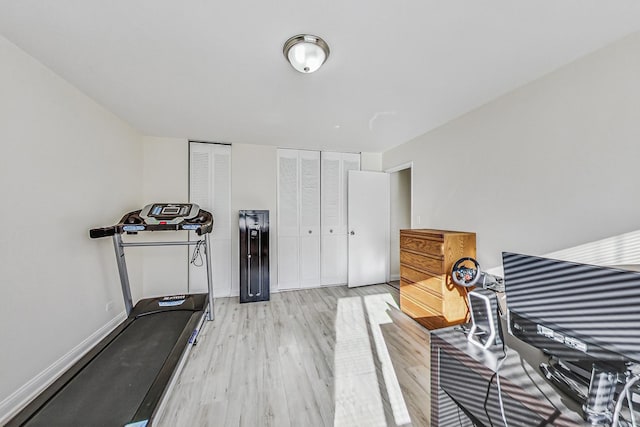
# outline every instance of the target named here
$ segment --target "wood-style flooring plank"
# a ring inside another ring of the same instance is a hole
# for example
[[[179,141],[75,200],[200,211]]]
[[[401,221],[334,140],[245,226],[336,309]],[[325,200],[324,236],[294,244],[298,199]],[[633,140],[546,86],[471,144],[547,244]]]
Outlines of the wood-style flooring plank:
[[[156,422],[157,426],[268,427],[381,426],[421,427],[429,425],[429,332],[398,310],[398,291],[386,284],[355,288],[342,286],[273,293],[269,302],[239,304],[237,297],[216,299],[216,320],[206,323],[169,398],[164,411]]]

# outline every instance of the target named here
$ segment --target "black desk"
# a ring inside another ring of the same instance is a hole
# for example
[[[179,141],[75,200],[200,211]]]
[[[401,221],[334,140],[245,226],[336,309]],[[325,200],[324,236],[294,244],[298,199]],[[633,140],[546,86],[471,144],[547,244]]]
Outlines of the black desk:
[[[495,369],[503,355],[502,346],[494,346],[486,351],[468,342],[465,335],[458,326],[432,331],[431,338],[431,427],[473,426],[472,418],[487,426],[504,427],[499,401]],[[499,371],[503,406],[509,427],[523,426],[589,426],[582,418],[579,405],[568,397],[560,394],[542,376],[538,368],[539,363],[548,360],[541,352],[526,344],[508,336],[506,352],[507,356]]]

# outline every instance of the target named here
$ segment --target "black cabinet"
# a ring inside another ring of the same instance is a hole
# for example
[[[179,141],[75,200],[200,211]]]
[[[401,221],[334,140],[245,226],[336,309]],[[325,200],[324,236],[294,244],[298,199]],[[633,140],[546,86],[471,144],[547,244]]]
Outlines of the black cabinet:
[[[239,214],[240,286],[240,303],[248,302],[269,301],[269,210],[240,210]]]

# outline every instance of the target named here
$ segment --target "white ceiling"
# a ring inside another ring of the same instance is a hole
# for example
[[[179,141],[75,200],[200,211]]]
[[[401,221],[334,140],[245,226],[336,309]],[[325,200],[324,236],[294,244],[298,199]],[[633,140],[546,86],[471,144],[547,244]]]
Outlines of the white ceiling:
[[[640,29],[640,3],[636,0],[323,0],[317,2],[248,0],[225,1],[201,0],[0,0],[0,33],[143,133],[220,142],[234,142],[329,150],[379,152],[401,144],[565,64]],[[332,48],[328,61],[317,73],[306,75],[295,72],[285,60],[281,46],[290,36],[306,32],[323,37]]]

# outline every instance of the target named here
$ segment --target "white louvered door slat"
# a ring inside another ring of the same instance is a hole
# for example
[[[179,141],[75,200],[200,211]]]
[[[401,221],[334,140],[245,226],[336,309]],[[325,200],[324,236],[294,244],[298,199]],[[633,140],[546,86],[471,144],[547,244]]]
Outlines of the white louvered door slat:
[[[231,258],[231,241],[232,237],[231,214],[231,146],[225,145],[213,144],[213,210],[215,217],[214,230],[211,241],[212,253],[215,257],[213,261],[213,284],[215,296],[230,296],[238,294],[239,290],[234,291],[232,287]]]
[[[314,151],[300,151],[299,155],[300,161],[300,192],[301,196],[300,205],[300,281],[301,287],[312,287],[321,285],[320,267],[320,152]]]
[[[348,277],[348,242],[347,233],[348,229],[347,212],[347,176],[349,170],[360,170],[360,154],[322,152],[322,218],[321,273],[323,285],[346,284]]]
[[[299,165],[298,154],[296,150],[278,150],[278,234],[281,236],[299,236],[299,231]]]
[[[349,171],[360,171],[360,154],[348,153],[342,153],[341,185],[340,187],[341,193],[340,197],[341,203],[340,230],[340,234],[347,234],[348,230],[348,179]]]
[[[294,289],[314,287],[324,284],[347,283],[348,253],[347,225],[347,174],[349,170],[360,170],[360,154],[352,154],[299,150],[279,149],[278,157],[278,289]]]
[[[190,142],[190,167],[189,200],[213,214],[214,224],[210,239],[211,249],[210,259],[213,275],[214,298],[231,296],[231,213],[230,209],[231,187],[231,147],[227,145]],[[205,266],[199,267],[189,264],[189,292],[207,292],[206,270]],[[198,240],[199,236],[190,231],[190,240]],[[190,254],[194,251],[191,247]]]
[[[210,172],[211,168],[211,156],[208,150],[203,150],[202,147],[193,147],[192,145],[190,155],[190,169],[191,173],[190,178],[190,200],[199,200],[201,207],[210,206],[212,205]]]
[[[341,153],[329,152],[322,152],[321,191],[322,195],[321,200],[322,205],[321,208],[322,213],[321,220],[322,235],[321,246],[321,283],[324,285],[331,285],[340,283],[339,272],[340,257],[345,255],[340,252],[342,240],[346,243],[346,236],[343,240],[340,235],[341,215],[342,204],[341,203]]]
[[[214,147],[213,164],[213,204],[212,208],[216,215],[215,217],[216,231],[212,236],[213,239],[218,239],[231,240],[231,208],[230,203],[231,193],[231,173],[230,169],[231,165],[230,150],[222,150],[219,148],[231,148],[228,146]]]
[[[277,256],[278,272],[278,290],[295,289],[300,288],[299,279],[299,203],[298,154],[297,150],[289,150],[279,149],[278,154],[277,218],[278,228]]]
[[[321,164],[322,168],[321,173],[321,206],[322,214],[321,218],[322,232],[322,236],[334,235],[338,232],[337,227],[339,227],[341,222],[341,208],[340,197],[341,175],[340,170],[341,164],[340,153],[323,152],[321,154],[322,160]]]

